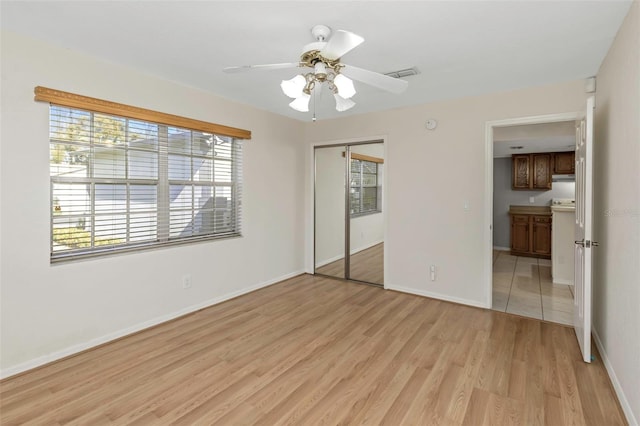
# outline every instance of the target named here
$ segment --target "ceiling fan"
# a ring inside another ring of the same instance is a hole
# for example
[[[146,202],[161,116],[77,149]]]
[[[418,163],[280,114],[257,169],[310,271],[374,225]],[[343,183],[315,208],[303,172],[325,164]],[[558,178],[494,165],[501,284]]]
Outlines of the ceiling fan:
[[[375,72],[341,63],[341,57],[362,43],[364,38],[348,31],[338,30],[329,38],[332,29],[324,25],[315,25],[310,31],[316,41],[304,46],[299,62],[228,67],[222,70],[227,73],[233,73],[254,70],[266,70],[296,68],[311,68],[312,70],[281,82],[281,87],[286,96],[294,99],[288,106],[303,113],[309,111],[309,102],[313,91],[320,88],[322,83],[326,83],[333,94],[336,102],[336,110],[345,112],[356,104],[350,99],[356,93],[352,79],[380,89],[395,93],[401,93],[407,89],[408,82]]]

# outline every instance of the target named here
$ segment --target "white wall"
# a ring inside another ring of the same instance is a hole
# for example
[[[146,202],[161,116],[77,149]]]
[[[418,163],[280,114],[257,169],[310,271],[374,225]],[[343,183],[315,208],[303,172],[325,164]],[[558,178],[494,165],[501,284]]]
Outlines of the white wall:
[[[585,103],[584,82],[580,80],[548,86],[433,103],[424,105],[307,124],[305,140],[310,144],[326,141],[361,139],[374,135],[386,135],[385,173],[386,177],[387,232],[385,236],[385,287],[480,306],[489,306],[488,285],[482,277],[488,276],[490,265],[485,265],[483,254],[487,250],[484,231],[486,189],[485,184],[485,123],[492,120],[580,111]],[[435,131],[426,130],[423,123],[430,118],[438,119],[439,125]],[[438,277],[434,282],[428,280],[430,264],[437,265]],[[311,216],[311,195],[308,191],[307,218]],[[312,234],[307,232],[307,247],[312,247]],[[307,169],[307,183],[313,178],[312,169]],[[470,207],[467,212],[463,207],[466,201]]]
[[[638,424],[640,420],[640,216],[640,3],[635,0],[622,26],[597,75],[597,87],[595,117],[594,164],[594,239],[601,244],[594,252],[593,312],[593,322],[596,339],[630,424]]]
[[[1,374],[5,376],[172,317],[303,271],[304,217],[302,202],[305,192],[303,179],[306,148],[302,139],[304,128],[299,122],[216,97],[210,94],[3,31],[1,49],[2,85],[0,162],[1,240],[0,248]],[[183,116],[251,130],[254,138],[245,143],[244,164],[243,237],[234,239],[140,252],[52,266],[49,261],[49,173],[48,104],[33,101],[33,88],[39,85]],[[193,288],[184,291],[180,284],[183,274],[192,274]]]
[[[345,245],[344,237],[345,233],[345,161],[341,154],[345,151],[343,147],[327,147],[315,149],[315,168],[316,172],[315,181],[315,265],[319,267],[344,257]]]
[[[350,243],[351,255],[361,251],[383,242],[384,238],[384,212],[378,212],[352,218],[350,222]]]

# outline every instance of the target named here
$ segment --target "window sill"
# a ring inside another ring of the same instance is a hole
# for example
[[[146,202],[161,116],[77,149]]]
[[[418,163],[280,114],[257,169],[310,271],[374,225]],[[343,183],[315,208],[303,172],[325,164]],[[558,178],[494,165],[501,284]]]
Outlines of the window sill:
[[[358,218],[360,217],[372,215],[382,213],[382,211],[380,210],[375,210],[377,211],[372,211],[360,213],[352,214],[351,213],[350,218]]]
[[[177,240],[161,243],[153,242],[144,244],[128,246],[119,248],[106,248],[103,250],[88,252],[84,252],[68,253],[50,257],[50,264],[66,264],[78,261],[90,260],[104,258],[121,255],[144,252],[148,251],[175,247],[230,239],[241,238],[242,234],[239,233],[222,236],[218,236],[212,237],[208,236]]]

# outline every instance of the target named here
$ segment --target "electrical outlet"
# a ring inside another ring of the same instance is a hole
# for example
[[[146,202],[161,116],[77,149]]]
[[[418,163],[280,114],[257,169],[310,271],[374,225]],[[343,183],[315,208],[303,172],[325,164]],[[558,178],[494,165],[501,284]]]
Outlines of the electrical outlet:
[[[436,279],[436,265],[431,265],[430,268],[430,277],[431,281],[435,281]]]
[[[192,287],[192,280],[191,275],[186,275],[182,277],[182,288],[184,289],[188,289]]]

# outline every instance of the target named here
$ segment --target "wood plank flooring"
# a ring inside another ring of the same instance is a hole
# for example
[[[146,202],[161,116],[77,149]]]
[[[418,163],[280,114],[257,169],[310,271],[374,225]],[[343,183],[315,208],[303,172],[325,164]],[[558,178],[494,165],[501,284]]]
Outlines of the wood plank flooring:
[[[99,424],[209,424],[314,425],[319,424],[454,425],[547,424],[622,425],[626,423],[598,353],[593,364],[582,363],[573,330],[560,325],[326,278],[302,275],[18,376],[0,382],[0,424],[94,425]]]
[[[384,243],[380,243],[376,245],[351,255],[350,262],[351,269],[350,278],[361,281],[377,284],[384,284]],[[316,269],[316,272],[322,274],[334,277],[344,278],[344,258],[343,258]]]

